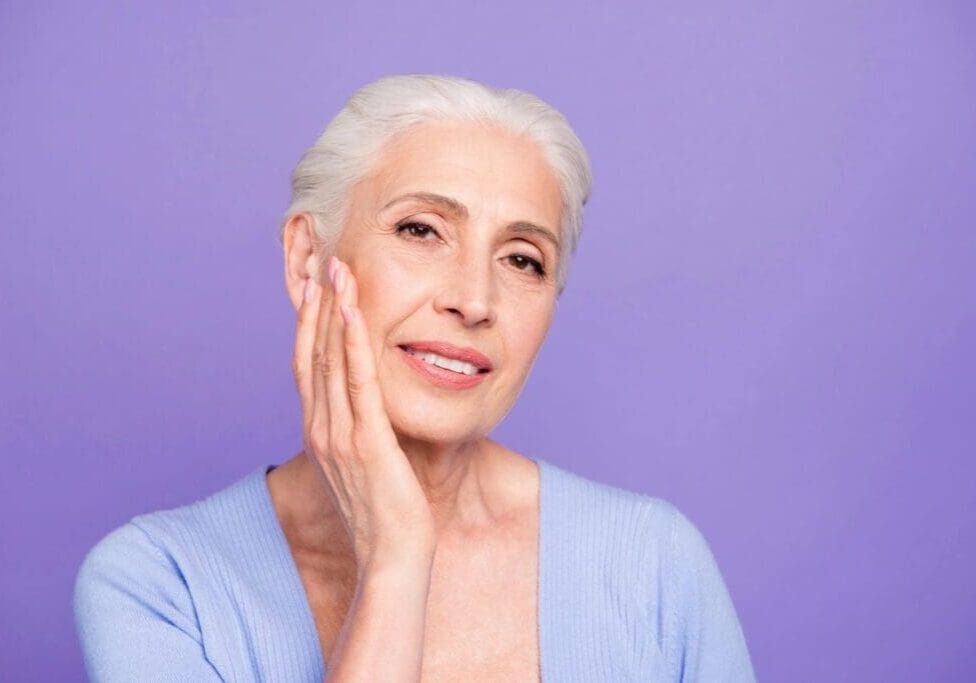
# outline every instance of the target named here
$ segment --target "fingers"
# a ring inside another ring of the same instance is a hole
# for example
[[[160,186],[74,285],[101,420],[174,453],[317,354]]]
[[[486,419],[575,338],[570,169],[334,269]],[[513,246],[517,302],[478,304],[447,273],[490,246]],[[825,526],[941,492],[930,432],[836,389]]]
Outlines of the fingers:
[[[300,306],[296,323],[296,338],[292,364],[293,373],[299,395],[303,420],[303,425],[307,428],[314,406],[314,393],[312,363],[319,312],[319,299],[321,295],[321,288],[313,278],[307,278],[303,294],[303,300]]]
[[[386,413],[379,385],[373,352],[364,319],[358,305],[358,284],[347,265],[340,261],[336,267],[336,276],[342,290],[332,314],[342,320],[341,340],[344,346],[344,362],[343,411],[350,411],[344,417],[350,428],[358,429],[374,437],[391,436],[392,432]]]
[[[334,257],[329,261],[330,290],[325,290],[315,283],[312,299],[303,305],[300,339],[296,344],[296,359],[303,354],[311,356],[311,376],[302,385],[303,406],[308,405],[307,433],[314,449],[322,456],[339,447],[352,445],[354,431],[361,431],[376,436],[393,436],[385,410],[377,376],[374,358],[363,316],[358,307],[358,285],[347,265]]]
[[[335,297],[334,291],[326,289],[316,283],[317,295],[317,319],[315,323],[313,344],[310,367],[312,378],[312,394],[311,407],[306,425],[306,436],[311,439],[313,447],[323,454],[328,453],[329,407],[327,401],[326,377],[334,371],[334,363],[327,351],[327,335],[331,321],[332,302]]]
[[[348,391],[353,420],[375,436],[390,429],[377,376],[374,356],[362,314],[355,301],[343,302],[340,312],[344,322]]]
[[[329,311],[330,320],[326,334],[326,345],[325,350],[327,371],[325,375],[325,393],[328,403],[329,426],[333,439],[345,443],[344,437],[352,430],[352,418],[347,387],[347,372],[346,355],[343,337],[343,322],[339,308],[340,304],[348,300],[350,289],[355,287],[351,274],[346,266],[334,257],[330,261],[329,271],[335,293]]]

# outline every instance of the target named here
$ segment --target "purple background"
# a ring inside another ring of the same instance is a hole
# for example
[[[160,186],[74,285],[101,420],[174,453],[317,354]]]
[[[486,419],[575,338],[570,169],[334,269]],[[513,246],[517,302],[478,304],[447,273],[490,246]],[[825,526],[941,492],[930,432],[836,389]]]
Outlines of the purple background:
[[[496,2],[462,8],[456,3],[159,3],[106,4],[5,2],[0,7],[0,327],[2,584],[0,666],[5,680],[69,680],[83,677],[70,606],[72,583],[83,553],[108,531],[137,513],[187,503],[225,486],[262,463],[283,462],[300,447],[298,405],[289,371],[294,319],[284,294],[276,224],[288,201],[287,176],[301,153],[357,85],[392,72],[450,72],[537,93],[567,113],[591,153],[596,182],[580,250],[551,333],[521,400],[496,434],[506,445],[597,479],[665,498],[679,506],[709,538],[734,598],[760,679],[771,681],[963,681],[976,670],[974,465],[976,350],[976,19],[970,3],[690,3]]]

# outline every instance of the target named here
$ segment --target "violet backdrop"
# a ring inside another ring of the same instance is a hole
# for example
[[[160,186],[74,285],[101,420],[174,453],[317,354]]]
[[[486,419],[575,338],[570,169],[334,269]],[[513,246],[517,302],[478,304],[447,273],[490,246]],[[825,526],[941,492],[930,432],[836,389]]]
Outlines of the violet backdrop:
[[[966,2],[525,3],[337,2],[3,3],[0,7],[0,358],[2,489],[0,677],[5,680],[76,681],[84,676],[71,613],[71,586],[82,556],[103,534],[138,513],[191,502],[240,478],[259,464],[283,462],[300,447],[299,411],[289,369],[294,319],[283,289],[277,226],[288,200],[288,175],[300,154],[357,86],[386,73],[451,73],[537,93],[566,113],[591,153],[595,182],[580,249],[551,332],[523,395],[495,436],[507,445],[601,481],[669,499],[708,537],[734,599],[760,679],[768,681],[964,681],[976,676],[975,455],[976,386],[976,14]]]

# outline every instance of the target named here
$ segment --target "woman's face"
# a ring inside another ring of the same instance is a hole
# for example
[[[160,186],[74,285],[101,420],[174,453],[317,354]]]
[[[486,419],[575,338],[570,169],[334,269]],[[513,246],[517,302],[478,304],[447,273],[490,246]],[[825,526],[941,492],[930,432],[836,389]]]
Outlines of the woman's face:
[[[371,175],[353,188],[348,218],[336,247],[336,256],[347,262],[359,285],[359,303],[369,330],[386,407],[394,429],[401,435],[433,443],[449,443],[483,437],[505,416],[522,388],[551,321],[557,293],[556,275],[560,250],[561,197],[558,183],[535,143],[493,127],[463,123],[431,123],[413,127],[389,144]],[[479,369],[457,365],[458,349],[474,350],[478,355],[468,357]],[[455,367],[446,369],[432,366],[429,361]],[[420,355],[433,352],[449,361]]]

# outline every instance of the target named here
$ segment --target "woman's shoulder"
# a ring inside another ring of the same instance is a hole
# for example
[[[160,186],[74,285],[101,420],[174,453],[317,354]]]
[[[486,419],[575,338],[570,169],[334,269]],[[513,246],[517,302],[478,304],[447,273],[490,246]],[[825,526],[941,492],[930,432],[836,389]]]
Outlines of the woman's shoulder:
[[[76,573],[73,596],[76,627],[90,678],[122,680],[134,671],[166,672],[184,680],[217,680],[213,657],[205,655],[208,631],[211,652],[224,651],[232,636],[205,627],[206,623],[231,620],[234,615],[211,608],[211,603],[227,605],[227,601],[215,600],[222,590],[237,590],[242,570],[251,562],[248,547],[261,545],[253,536],[260,531],[264,514],[261,487],[265,468],[261,468],[208,497],[183,506],[138,515],[104,535],[86,554]]]
[[[549,462],[539,460],[540,474],[543,478],[541,506],[548,505],[555,515],[572,517],[566,522],[578,527],[594,526],[604,529],[626,527],[657,545],[666,544],[674,533],[684,535],[697,533],[697,529],[673,503],[665,499],[590,478]]]
[[[97,602],[105,587],[124,587],[133,594],[142,590],[166,601],[179,602],[176,597],[185,592],[186,575],[204,565],[231,565],[240,554],[240,539],[250,537],[267,527],[267,504],[262,496],[263,476],[267,468],[262,467],[203,499],[177,507],[139,514],[105,534],[86,553],[76,574],[75,585],[76,609],[84,610],[87,603]]]
[[[696,524],[674,504],[668,500],[589,478],[553,464],[539,462],[543,480],[541,500],[541,534],[550,557],[587,555],[589,559],[600,564],[623,585],[644,587],[648,598],[682,601],[697,591],[711,592],[722,580],[709,543]]]
[[[208,535],[219,534],[230,528],[245,528],[266,523],[269,510],[266,479],[267,466],[260,466],[225,487],[198,500],[178,507],[137,515],[130,521],[153,536],[171,541],[197,533]]]
[[[217,543],[223,536],[222,531],[231,527],[240,529],[264,521],[267,511],[265,483],[262,479],[267,467],[260,467],[221,489],[203,498],[180,506],[138,514],[109,532],[89,551],[88,555],[100,556],[124,555],[148,544],[161,549],[184,546],[188,549],[205,537]]]
[[[644,631],[621,635],[624,640],[655,634],[653,641],[676,679],[754,681],[744,637],[733,604],[710,546],[697,526],[673,502],[588,478],[549,463],[539,463],[543,481],[541,502],[543,557],[551,577],[548,593],[554,601],[557,595],[573,594],[577,603],[592,605],[584,621],[593,621],[603,614],[617,614],[623,609],[626,624],[642,624]]]

